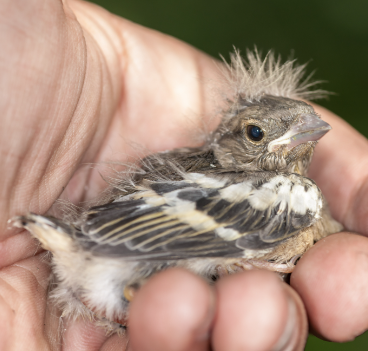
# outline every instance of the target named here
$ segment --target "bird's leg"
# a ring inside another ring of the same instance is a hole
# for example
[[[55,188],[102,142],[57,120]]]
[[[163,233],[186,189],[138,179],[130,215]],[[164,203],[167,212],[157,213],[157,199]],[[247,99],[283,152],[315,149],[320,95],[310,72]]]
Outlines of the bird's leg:
[[[281,264],[282,263],[277,263],[266,261],[251,259],[241,261],[235,264],[245,270],[256,269],[265,269],[271,271],[282,273],[292,273],[295,267],[295,264],[297,260],[302,256],[300,255],[295,255],[289,262]]]
[[[257,268],[262,269],[266,269],[266,270],[278,272],[283,273],[292,273],[294,269],[295,265],[289,265],[289,263],[283,264],[270,262],[266,261],[256,260],[248,260],[248,263]]]

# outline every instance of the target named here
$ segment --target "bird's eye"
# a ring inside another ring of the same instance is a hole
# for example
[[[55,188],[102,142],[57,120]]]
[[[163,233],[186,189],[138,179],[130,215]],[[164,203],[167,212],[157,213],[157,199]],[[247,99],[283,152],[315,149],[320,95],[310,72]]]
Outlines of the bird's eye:
[[[247,134],[250,139],[254,141],[259,141],[263,139],[264,135],[264,133],[260,127],[253,125],[248,125],[247,128]]]

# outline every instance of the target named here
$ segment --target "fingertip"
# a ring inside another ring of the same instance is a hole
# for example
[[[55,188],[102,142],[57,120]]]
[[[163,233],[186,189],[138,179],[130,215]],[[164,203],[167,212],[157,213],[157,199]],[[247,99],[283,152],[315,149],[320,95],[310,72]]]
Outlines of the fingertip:
[[[275,274],[264,271],[251,271],[225,278],[216,285],[217,295],[217,312],[214,323],[212,342],[215,351],[230,350],[284,350],[286,346],[294,350],[303,349],[306,337],[306,320],[301,301],[295,293],[290,292],[291,288],[286,287]],[[294,301],[298,298],[299,302]]]
[[[147,350],[151,351],[178,350],[199,350],[208,345],[209,332],[214,313],[214,297],[212,289],[202,279],[187,271],[180,269],[170,269],[155,276],[142,287],[135,297],[130,308],[128,329],[132,349],[142,351]]]
[[[336,342],[345,342],[353,339],[365,331],[368,327],[368,281],[367,277],[368,265],[368,238],[359,235],[344,233],[338,233],[330,236],[318,242],[298,263],[291,277],[291,285],[301,296],[308,314],[312,329],[321,337]]]

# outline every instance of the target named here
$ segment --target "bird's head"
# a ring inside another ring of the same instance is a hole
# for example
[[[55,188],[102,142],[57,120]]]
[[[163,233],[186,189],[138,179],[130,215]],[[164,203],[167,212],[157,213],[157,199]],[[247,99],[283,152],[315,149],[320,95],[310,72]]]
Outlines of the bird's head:
[[[250,102],[239,98],[231,113],[225,118],[215,133],[212,145],[216,156],[222,167],[242,171],[255,171],[260,170],[269,171],[292,172],[305,175],[307,171],[317,141],[331,129],[330,125],[320,119],[311,106],[302,101],[278,96],[265,95],[260,98]]]

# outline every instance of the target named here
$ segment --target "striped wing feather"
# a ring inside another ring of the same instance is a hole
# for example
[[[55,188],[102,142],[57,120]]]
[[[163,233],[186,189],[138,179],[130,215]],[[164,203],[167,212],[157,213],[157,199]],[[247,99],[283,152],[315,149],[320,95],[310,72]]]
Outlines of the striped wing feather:
[[[80,242],[98,255],[114,255],[135,259],[175,259],[197,257],[241,257],[245,249],[263,249],[275,246],[282,241],[296,234],[299,230],[312,224],[318,216],[318,206],[312,206],[318,199],[319,189],[308,179],[308,186],[303,184],[303,192],[299,191],[298,196],[316,196],[316,201],[310,200],[311,206],[307,206],[304,199],[298,202],[292,199],[292,191],[288,199],[287,186],[294,188],[301,185],[290,181],[285,177],[279,176],[271,182],[255,183],[251,181],[228,185],[225,181],[218,181],[202,175],[193,176],[187,180],[172,182],[147,182],[144,189],[127,198],[123,198],[112,203],[90,209],[81,230]]]

